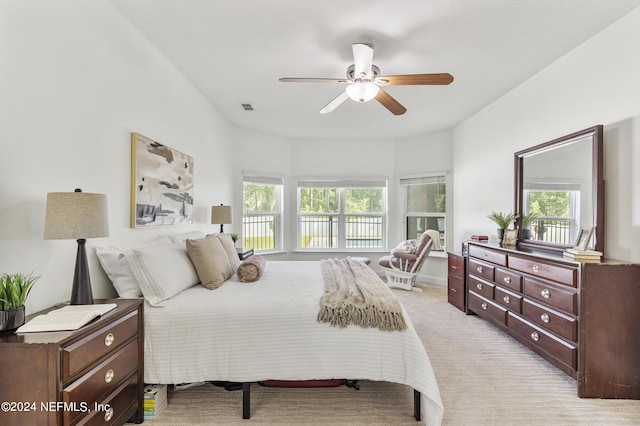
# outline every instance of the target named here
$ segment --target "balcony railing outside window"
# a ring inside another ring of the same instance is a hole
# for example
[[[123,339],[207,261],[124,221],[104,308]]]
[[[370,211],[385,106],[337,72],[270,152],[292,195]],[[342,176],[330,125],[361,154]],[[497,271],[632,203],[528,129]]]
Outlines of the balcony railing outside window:
[[[339,248],[342,233],[339,228],[339,214],[308,215],[300,215],[300,248]],[[351,215],[345,215],[344,246],[347,249],[376,248],[383,248],[383,217],[378,215]]]
[[[277,238],[279,227],[279,216],[274,214],[251,214],[245,213],[243,216],[243,247],[250,247],[256,250],[270,250],[277,249]]]
[[[531,230],[534,235],[537,236],[536,240],[561,244],[572,244],[573,242],[570,238],[570,226],[571,220],[567,218],[547,217],[540,217],[532,223]]]

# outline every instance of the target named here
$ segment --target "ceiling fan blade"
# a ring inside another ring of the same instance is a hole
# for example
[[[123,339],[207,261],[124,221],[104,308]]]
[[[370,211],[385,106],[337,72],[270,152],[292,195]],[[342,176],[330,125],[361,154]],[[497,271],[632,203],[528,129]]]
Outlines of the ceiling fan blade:
[[[320,113],[324,114],[329,113],[349,98],[346,92],[343,91],[343,92],[331,101],[319,111]]]
[[[363,74],[365,74],[367,78],[371,78],[372,69],[373,61],[373,46],[368,44],[362,43],[354,43],[352,47],[354,59],[355,70],[354,71],[356,79]]]
[[[323,78],[280,78],[279,81],[282,82],[298,82],[319,83],[347,83],[350,81],[346,79]]]
[[[419,74],[405,75],[383,76],[376,78],[375,82],[381,86],[400,85],[449,85],[453,80],[453,75],[446,73],[438,73],[434,74]]]
[[[406,108],[385,91],[382,89],[380,89],[377,94],[375,99],[390,111],[393,115],[401,115],[406,112]]]

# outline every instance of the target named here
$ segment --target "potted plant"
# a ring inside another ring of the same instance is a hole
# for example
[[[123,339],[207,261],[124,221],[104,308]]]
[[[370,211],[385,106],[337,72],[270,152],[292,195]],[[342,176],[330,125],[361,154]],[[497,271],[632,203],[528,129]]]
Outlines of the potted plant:
[[[236,233],[231,233],[230,236],[234,244],[234,247],[238,239],[238,234]]]
[[[4,273],[0,278],[0,332],[11,331],[16,329],[25,323],[25,301],[33,285],[41,277],[30,274],[24,274],[20,273],[10,274]]]
[[[511,212],[507,213],[499,212],[492,211],[487,217],[498,225],[498,237],[501,241],[504,234],[504,230],[508,228],[512,224],[519,218],[518,214]]]
[[[523,216],[521,221],[522,223],[522,230],[521,235],[523,239],[530,239],[531,237],[531,232],[530,228],[533,222],[538,219],[539,215],[531,212]]]

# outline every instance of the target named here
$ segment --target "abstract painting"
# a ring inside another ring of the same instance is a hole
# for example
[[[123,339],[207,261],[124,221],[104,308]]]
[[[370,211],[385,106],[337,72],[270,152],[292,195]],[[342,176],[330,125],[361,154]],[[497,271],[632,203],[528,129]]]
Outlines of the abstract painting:
[[[131,227],[135,228],[168,225],[184,225],[193,223],[194,159],[189,156],[137,133],[132,133],[131,140],[132,175],[131,204]]]

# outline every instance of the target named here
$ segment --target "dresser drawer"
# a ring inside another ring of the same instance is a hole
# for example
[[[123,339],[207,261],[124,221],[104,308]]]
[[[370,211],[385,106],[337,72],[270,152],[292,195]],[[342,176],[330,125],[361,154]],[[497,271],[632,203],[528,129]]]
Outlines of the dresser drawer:
[[[498,303],[504,306],[510,310],[521,314],[522,308],[522,296],[502,288],[496,285],[494,292],[494,300]]]
[[[469,275],[468,282],[468,289],[488,299],[494,299],[494,290],[495,284],[477,278]]]
[[[469,259],[469,273],[486,279],[486,280],[493,281],[494,279],[494,271],[495,267],[490,264],[473,259]]]
[[[555,281],[562,284],[573,287],[577,287],[577,269],[573,267],[550,263],[543,261],[536,261],[510,254],[508,262],[510,268],[518,270],[539,277]]]
[[[577,326],[578,322],[576,318],[555,311],[532,301],[525,299],[523,303],[522,310],[523,316],[530,321],[535,323],[559,336],[577,343]]]
[[[100,402],[98,408],[91,407],[92,412],[80,421],[77,425],[90,425],[101,426],[113,424],[123,424],[133,416],[137,408],[136,396],[138,384],[137,376],[133,374],[113,392]]]
[[[506,287],[517,292],[522,292],[522,275],[519,274],[513,271],[507,270],[500,268],[495,268],[495,283],[501,286]]]
[[[80,340],[62,348],[62,380],[65,382],[76,375],[87,369],[97,361],[134,336],[138,335],[138,311],[134,311],[126,315],[94,333]]]
[[[524,281],[524,295],[534,299],[559,310],[573,314],[577,314],[577,293],[568,289],[562,288],[546,282],[525,276]]]
[[[469,244],[468,248],[469,252],[469,256],[477,258],[500,265],[505,266],[507,265],[507,257],[506,253],[491,249],[477,246],[478,245]]]
[[[75,403],[76,406],[80,406],[82,402],[93,404],[94,401],[98,401],[106,395],[118,387],[123,381],[126,378],[137,370],[138,358],[138,339],[132,341],[87,373],[75,381],[69,386],[63,389],[63,401],[69,403]],[[65,411],[65,417],[70,423],[74,421],[84,413],[76,411]]]
[[[465,270],[464,265],[465,259],[461,256],[450,254],[448,254],[448,275],[456,277],[463,278],[465,274]]]
[[[469,309],[481,317],[491,319],[503,325],[507,324],[506,323],[507,310],[491,301],[471,292],[468,295],[468,305]]]
[[[577,347],[558,338],[529,322],[518,317],[513,314],[509,313],[507,320],[507,326],[523,339],[536,349],[546,352],[559,361],[569,367],[573,370],[577,370]]]

